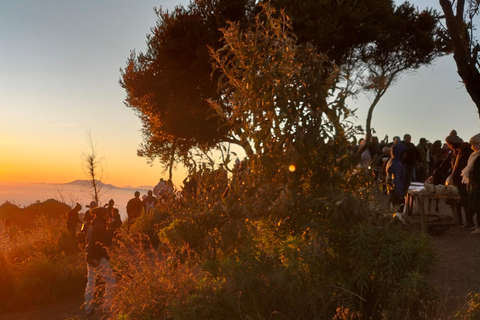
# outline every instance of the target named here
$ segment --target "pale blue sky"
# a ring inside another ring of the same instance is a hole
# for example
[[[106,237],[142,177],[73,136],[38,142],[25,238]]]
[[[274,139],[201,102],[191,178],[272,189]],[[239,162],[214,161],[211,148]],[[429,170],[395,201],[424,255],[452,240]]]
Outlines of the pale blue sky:
[[[125,91],[117,84],[120,76],[119,69],[124,67],[131,50],[145,51],[146,36],[157,20],[153,7],[173,8],[181,1],[171,0],[86,0],[82,1],[64,0],[1,0],[0,5],[0,146],[2,150],[0,157],[0,181],[39,182],[51,182],[62,183],[84,178],[81,168],[81,155],[88,150],[86,135],[89,130],[106,162],[104,181],[119,186],[153,185],[163,176],[158,162],[152,167],[135,154],[141,141],[141,122],[131,109],[124,106]],[[387,133],[390,137],[411,133],[415,144],[422,136],[430,140],[443,139],[454,128],[465,141],[480,131],[477,111],[459,80],[452,57],[448,56],[410,75],[404,75],[396,85],[389,90],[376,109],[372,124],[380,139]],[[365,99],[360,99],[350,106],[357,109],[358,123],[363,125],[367,110]],[[411,1],[420,7],[439,7],[436,0]],[[185,175],[183,171],[175,174],[174,181],[179,186]]]

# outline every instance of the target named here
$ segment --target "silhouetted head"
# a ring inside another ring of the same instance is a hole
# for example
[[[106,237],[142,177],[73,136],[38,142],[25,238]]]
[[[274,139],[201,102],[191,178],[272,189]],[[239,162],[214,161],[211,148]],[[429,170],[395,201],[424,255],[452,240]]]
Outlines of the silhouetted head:
[[[458,136],[456,130],[452,130],[449,135],[445,138],[445,140],[449,147],[452,149],[458,148],[463,142],[463,140],[459,137]]]
[[[96,201],[91,201],[89,205],[88,205],[85,207],[92,208],[98,207],[98,205]]]
[[[137,196],[137,199],[140,195],[140,192],[138,191],[137,190],[134,194],[136,198]]]
[[[471,146],[474,151],[476,151],[480,150],[480,132],[479,134],[472,136],[469,142],[470,142]]]

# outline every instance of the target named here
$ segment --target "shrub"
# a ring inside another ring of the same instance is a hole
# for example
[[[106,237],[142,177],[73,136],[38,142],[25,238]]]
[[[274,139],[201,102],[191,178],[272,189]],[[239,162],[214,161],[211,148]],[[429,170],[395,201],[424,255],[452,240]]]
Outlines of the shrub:
[[[19,307],[26,308],[33,305],[52,302],[61,297],[77,294],[83,290],[85,285],[85,265],[83,261],[83,255],[79,254],[78,244],[65,228],[63,219],[51,219],[41,216],[34,221],[35,228],[15,229],[15,232],[11,232],[2,225],[0,227],[0,247],[1,251],[0,262],[2,293],[0,300],[0,309],[11,310]]]
[[[478,293],[470,292],[464,305],[459,311],[457,311],[453,318],[455,319],[468,320],[473,320],[480,319],[480,294]]]

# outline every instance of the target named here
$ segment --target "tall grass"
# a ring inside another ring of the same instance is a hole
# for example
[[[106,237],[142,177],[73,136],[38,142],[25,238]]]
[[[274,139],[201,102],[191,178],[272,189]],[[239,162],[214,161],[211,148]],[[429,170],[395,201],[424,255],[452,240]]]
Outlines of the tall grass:
[[[64,297],[79,293],[84,290],[85,280],[85,265],[76,240],[69,234],[65,227],[63,219],[50,219],[43,216],[36,219],[34,228],[26,229],[20,229],[14,226],[8,228],[0,223],[0,311],[6,311],[52,302]]]

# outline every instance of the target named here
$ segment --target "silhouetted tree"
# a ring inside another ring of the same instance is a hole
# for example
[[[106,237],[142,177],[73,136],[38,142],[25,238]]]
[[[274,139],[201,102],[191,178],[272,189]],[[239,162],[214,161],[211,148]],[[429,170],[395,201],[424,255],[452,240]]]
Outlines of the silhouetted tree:
[[[374,110],[383,96],[391,86],[403,73],[417,69],[424,65],[428,65],[436,58],[444,54],[446,44],[444,40],[444,34],[438,23],[438,14],[432,10],[425,10],[419,13],[410,3],[404,3],[398,7],[388,20],[383,21],[383,32],[371,43],[361,49],[362,56],[360,65],[365,67],[365,80],[360,81],[364,92],[372,97],[366,120],[366,141],[370,141],[372,133],[371,123]]]
[[[476,27],[473,21],[474,17],[478,17],[480,2],[470,0],[466,2],[465,0],[459,0],[452,2],[448,0],[439,0],[441,6],[443,11],[447,30],[450,37],[451,45],[453,49],[453,57],[457,66],[457,71],[464,84],[467,91],[476,106],[480,115],[480,80],[479,59],[478,54],[480,50],[480,45],[474,34]]]
[[[87,153],[82,153],[82,166],[85,173],[89,180],[88,181],[92,199],[99,204],[100,204],[99,200],[102,190],[103,185],[101,179],[103,174],[103,170],[102,159],[99,155],[96,146],[93,142],[91,136],[91,132],[87,132],[87,139],[89,150]]]
[[[142,120],[144,141],[138,154],[152,161],[158,158],[168,169],[174,162],[188,161],[189,150],[196,148],[207,150],[220,142],[228,142],[242,145],[248,155],[254,151],[246,141],[241,139],[241,134],[228,134],[233,124],[217,116],[210,107],[207,100],[219,101],[220,95],[216,87],[221,80],[218,72],[212,72],[207,46],[215,50],[221,47],[219,28],[225,27],[228,21],[237,21],[241,30],[250,24],[256,11],[255,0],[205,0],[192,2],[187,9],[178,6],[173,12],[156,11],[159,19],[147,39],[147,53],[132,53],[121,75],[120,85],[127,91],[126,105],[134,109]],[[273,0],[272,5],[283,8],[290,19],[299,43],[311,42],[334,63],[341,68],[342,76],[336,80],[346,88],[354,88],[353,78],[358,79],[365,69],[366,57],[369,65],[386,62],[372,57],[374,52],[389,54],[395,64],[415,52],[424,55],[425,51],[419,51],[410,34],[416,28],[420,28],[417,35],[431,35],[427,30],[430,25],[421,25],[419,15],[412,16],[399,14],[391,0],[338,1],[322,0]],[[395,46],[379,45],[378,39],[387,38],[390,33],[398,34],[408,32],[397,39],[405,41]],[[402,28],[393,31],[389,20],[407,18]],[[413,61],[409,60],[408,68],[415,64],[427,63],[423,56]],[[344,91],[343,99],[359,91]],[[223,112],[229,112],[232,106],[222,105]],[[402,66],[399,72],[405,70]]]

